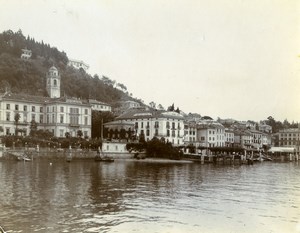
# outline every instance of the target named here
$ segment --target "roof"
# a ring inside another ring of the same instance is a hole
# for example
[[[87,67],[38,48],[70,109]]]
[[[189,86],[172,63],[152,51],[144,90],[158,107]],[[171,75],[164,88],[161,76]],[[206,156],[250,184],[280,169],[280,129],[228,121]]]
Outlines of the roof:
[[[157,110],[147,109],[149,110],[141,109],[130,109],[124,113],[116,118],[116,119],[120,120],[125,119],[135,119],[154,118],[164,118],[179,119],[183,120],[184,118],[182,115],[176,112],[165,111],[161,110]]]
[[[53,98],[40,96],[36,96],[23,94],[19,94],[7,92],[1,95],[0,93],[0,98],[3,100],[9,100],[17,102],[30,102],[42,104],[49,103],[67,103],[73,105],[86,105],[89,103],[87,103],[83,100],[82,100],[75,98],[69,98],[65,97],[57,98]]]
[[[87,101],[91,104],[99,104],[103,105],[112,106],[110,104],[102,102],[97,100],[91,99],[90,99]]]
[[[53,66],[48,70],[51,71],[58,71],[56,67],[54,66]]]

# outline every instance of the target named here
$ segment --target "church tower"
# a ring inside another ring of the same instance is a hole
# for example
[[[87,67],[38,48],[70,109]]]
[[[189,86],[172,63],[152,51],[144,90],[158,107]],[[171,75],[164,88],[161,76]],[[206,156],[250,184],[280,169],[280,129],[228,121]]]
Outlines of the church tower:
[[[60,88],[61,78],[59,73],[56,67],[52,66],[47,74],[47,87],[46,87],[48,94],[51,98],[60,98]]]

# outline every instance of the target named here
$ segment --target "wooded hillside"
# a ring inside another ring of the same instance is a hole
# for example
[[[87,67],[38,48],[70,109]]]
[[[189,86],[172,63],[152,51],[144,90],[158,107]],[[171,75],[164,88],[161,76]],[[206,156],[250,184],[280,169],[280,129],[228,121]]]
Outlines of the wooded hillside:
[[[108,103],[113,104],[122,99],[132,99],[126,92],[126,88],[123,84],[119,84],[125,91],[122,91],[113,87],[114,82],[107,82],[111,80],[104,76],[100,79],[98,75],[91,76],[82,69],[78,70],[72,67],[68,66],[68,58],[66,53],[57,49],[44,42],[36,42],[34,38],[26,37],[23,35],[21,30],[15,32],[8,30],[0,34],[0,91],[10,90],[13,92],[24,93],[32,95],[38,95],[47,96],[46,87],[46,74],[52,65],[56,66],[61,74],[61,95],[87,99],[91,98]],[[32,57],[28,60],[21,60],[22,49],[24,49],[26,48],[32,51]]]

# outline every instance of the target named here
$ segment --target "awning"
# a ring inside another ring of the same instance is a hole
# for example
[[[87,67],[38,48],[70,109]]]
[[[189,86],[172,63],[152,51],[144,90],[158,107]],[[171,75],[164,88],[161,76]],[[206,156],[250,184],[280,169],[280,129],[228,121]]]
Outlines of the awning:
[[[291,147],[272,147],[267,151],[272,153],[277,152],[282,152],[289,153],[293,153],[295,152],[295,148]]]

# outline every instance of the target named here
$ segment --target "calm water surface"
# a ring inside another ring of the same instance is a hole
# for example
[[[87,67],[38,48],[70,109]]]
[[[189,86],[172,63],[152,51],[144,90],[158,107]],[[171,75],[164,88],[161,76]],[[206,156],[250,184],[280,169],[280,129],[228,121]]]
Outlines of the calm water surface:
[[[145,232],[171,233],[188,232],[225,233],[229,232],[264,233],[300,232],[300,163],[278,163],[266,162],[249,166],[235,166],[188,164],[181,164],[122,160],[111,163],[96,163],[92,161],[73,161],[69,163],[62,161],[41,161],[22,162],[0,161],[0,224],[8,232]]]

